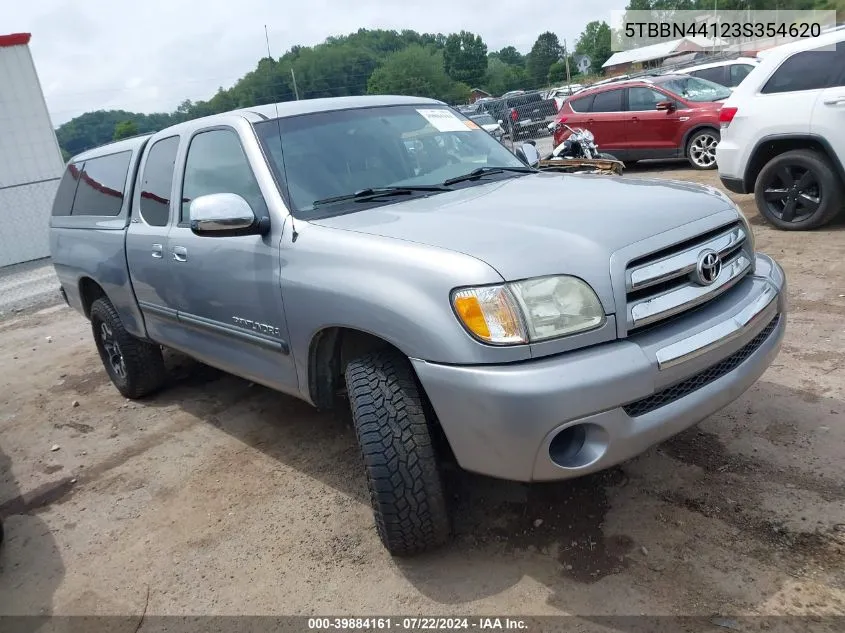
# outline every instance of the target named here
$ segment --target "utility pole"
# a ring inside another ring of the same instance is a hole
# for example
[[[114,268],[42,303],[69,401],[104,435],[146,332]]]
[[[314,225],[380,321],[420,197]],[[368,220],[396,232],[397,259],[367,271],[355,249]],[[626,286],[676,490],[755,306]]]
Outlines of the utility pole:
[[[296,100],[299,100],[298,90],[297,87],[294,69],[291,67],[290,71],[291,73]]]
[[[564,38],[564,43],[563,50],[567,81],[567,86],[571,94],[571,77],[569,61],[569,58],[566,41]]]

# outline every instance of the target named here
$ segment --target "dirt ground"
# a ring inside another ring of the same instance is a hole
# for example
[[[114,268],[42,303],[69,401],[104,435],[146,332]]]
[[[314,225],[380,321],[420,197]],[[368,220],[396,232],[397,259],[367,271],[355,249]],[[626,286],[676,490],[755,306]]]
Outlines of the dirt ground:
[[[761,222],[748,195],[736,197],[754,224],[758,249],[777,257],[788,273],[791,310],[784,350],[761,380],[735,403],[682,435],[609,472],[570,482],[525,486],[455,472],[449,479],[456,506],[455,540],[442,550],[409,560],[394,560],[383,550],[374,529],[354,437],[345,419],[315,413],[307,404],[171,355],[172,386],[155,397],[135,404],[124,400],[110,384],[95,352],[86,320],[62,306],[0,319],[0,516],[5,517],[7,541],[0,551],[0,614],[240,614],[587,614],[596,615],[681,614],[845,614],[845,223],[810,233],[779,233]],[[693,172],[682,163],[632,169],[626,177],[648,175],[718,184],[715,172]]]

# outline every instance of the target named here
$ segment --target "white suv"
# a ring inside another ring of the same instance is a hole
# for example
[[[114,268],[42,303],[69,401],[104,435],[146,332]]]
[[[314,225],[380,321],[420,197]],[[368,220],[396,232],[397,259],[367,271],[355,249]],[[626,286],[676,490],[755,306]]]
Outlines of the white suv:
[[[720,178],[726,188],[737,193],[754,193],[759,211],[772,224],[781,229],[794,230],[817,228],[831,221],[845,206],[845,36],[845,30],[837,30],[813,39],[789,44],[771,50],[725,102],[720,112],[721,138],[716,155]]]
[[[681,74],[686,74],[711,81],[727,87],[733,89],[740,85],[745,78],[759,63],[755,58],[740,57],[735,59],[704,63],[679,69],[671,72]]]

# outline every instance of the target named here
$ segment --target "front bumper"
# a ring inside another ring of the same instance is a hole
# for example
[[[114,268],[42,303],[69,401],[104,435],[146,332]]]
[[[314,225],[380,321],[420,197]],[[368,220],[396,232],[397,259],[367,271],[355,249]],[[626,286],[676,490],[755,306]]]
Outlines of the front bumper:
[[[737,398],[761,376],[779,351],[786,325],[785,277],[781,268],[767,256],[757,254],[755,274],[707,305],[668,323],[632,337],[560,355],[519,363],[489,366],[447,366],[412,358],[415,370],[431,402],[459,464],[466,470],[505,479],[520,481],[568,479],[601,470],[631,458],[709,416]]]

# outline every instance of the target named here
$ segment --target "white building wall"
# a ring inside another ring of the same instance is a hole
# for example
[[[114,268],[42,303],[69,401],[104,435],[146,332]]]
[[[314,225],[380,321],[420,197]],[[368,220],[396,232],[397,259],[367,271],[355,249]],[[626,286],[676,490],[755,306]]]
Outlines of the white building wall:
[[[0,266],[41,258],[49,255],[49,219],[54,195],[64,167],[61,155],[28,45],[24,44],[4,45],[4,37],[0,35]]]

